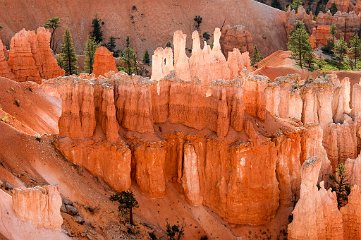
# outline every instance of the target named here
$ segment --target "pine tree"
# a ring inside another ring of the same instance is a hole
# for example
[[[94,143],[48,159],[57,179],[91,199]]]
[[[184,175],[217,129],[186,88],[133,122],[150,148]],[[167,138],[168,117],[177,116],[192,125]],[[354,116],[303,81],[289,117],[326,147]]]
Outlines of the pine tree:
[[[347,44],[344,40],[345,39],[341,38],[340,39],[336,41],[334,47],[334,51],[333,51],[338,64],[338,68],[341,69],[342,66],[345,62],[347,54],[348,49]]]
[[[292,52],[292,56],[297,62],[300,67],[303,68],[307,57],[312,53],[312,49],[310,44],[309,41],[309,35],[307,31],[303,22],[299,21],[298,20],[295,24],[294,28],[290,34],[288,44],[288,49]]]
[[[123,52],[122,57],[123,60],[125,64],[125,68],[123,69],[128,75],[137,74],[138,72],[137,58],[134,49],[130,47],[130,40],[129,35],[126,39],[126,47]]]
[[[134,194],[130,191],[122,191],[124,192],[117,193],[111,196],[110,199],[112,201],[116,201],[119,203],[118,210],[123,214],[129,214],[129,221],[131,225],[134,225],[133,214],[133,208],[138,208],[139,206],[137,201],[134,196]]]
[[[303,2],[302,0],[293,0],[290,6],[291,10],[295,10],[297,13],[299,6],[300,6],[304,3]]]
[[[263,57],[259,51],[257,47],[258,46],[254,46],[253,53],[251,57],[251,63],[253,67],[256,63],[257,63],[263,59]]]
[[[93,72],[94,56],[98,45],[92,37],[88,37],[87,41],[86,42],[85,49],[84,54],[85,52],[85,60],[84,62],[85,70],[87,73],[91,73]]]
[[[338,9],[336,4],[334,3],[333,2],[330,8],[330,11],[332,14],[333,15],[337,13]]]
[[[202,17],[200,16],[195,16],[194,20],[195,22],[195,26],[196,30],[199,30],[200,26],[202,22]]]
[[[105,45],[108,50],[112,52],[114,57],[119,57],[119,52],[121,51],[117,50],[116,49],[116,38],[114,36],[110,36],[109,41],[105,44],[107,45]]]
[[[58,17],[54,17],[49,19],[48,20],[44,25],[44,28],[52,30],[51,31],[50,46],[53,51],[55,52],[57,47],[55,43],[55,33],[57,29],[60,25],[60,18]]]
[[[60,65],[65,71],[66,75],[68,75],[77,74],[77,70],[78,68],[77,63],[77,59],[74,46],[73,40],[70,31],[67,29],[64,34],[63,38],[63,42],[60,55],[59,58]]]
[[[350,194],[351,188],[350,190],[350,185],[347,174],[346,173],[346,169],[345,165],[342,163],[337,166],[337,167],[334,175],[330,175],[329,177],[332,182],[331,183],[331,187],[332,191],[336,192],[338,207],[340,208],[346,205],[348,201],[348,195]]]
[[[150,64],[150,56],[148,50],[146,50],[146,52],[144,54],[143,60],[143,64],[151,65]]]
[[[104,23],[101,19],[96,16],[92,21],[92,30],[90,34],[90,35],[98,44],[100,43],[104,40],[103,38],[102,25],[104,25]]]
[[[351,65],[350,63],[352,69],[356,69],[357,67],[357,63],[358,61],[361,57],[361,41],[360,37],[356,34],[351,38],[349,45],[350,43],[349,53],[349,57],[351,61]]]
[[[166,231],[168,239],[169,240],[179,240],[183,238],[184,234],[184,228],[177,225],[170,225],[168,222],[166,226]]]

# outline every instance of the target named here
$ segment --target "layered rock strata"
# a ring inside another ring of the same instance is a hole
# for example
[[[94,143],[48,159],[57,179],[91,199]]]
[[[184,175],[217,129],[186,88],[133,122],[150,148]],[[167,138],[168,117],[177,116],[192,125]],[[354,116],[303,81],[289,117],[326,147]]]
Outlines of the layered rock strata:
[[[24,29],[14,35],[11,41],[9,54],[9,58],[7,62],[8,68],[6,68],[6,62],[0,52],[0,76],[7,77],[20,82],[27,81],[32,81],[40,83],[42,79],[48,79],[64,75],[64,71],[59,67],[50,47],[50,32],[44,28],[37,28],[37,31],[27,31]]]

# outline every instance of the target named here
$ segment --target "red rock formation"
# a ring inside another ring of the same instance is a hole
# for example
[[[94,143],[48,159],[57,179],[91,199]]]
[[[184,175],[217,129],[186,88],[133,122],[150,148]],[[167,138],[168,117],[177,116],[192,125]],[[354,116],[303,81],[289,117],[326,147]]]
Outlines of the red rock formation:
[[[9,67],[4,54],[6,50],[1,40],[0,41],[0,76],[11,79],[15,78],[11,71]]]
[[[152,197],[160,197],[164,195],[166,190],[165,172],[164,171],[165,168],[166,152],[165,148],[161,142],[154,142],[146,145],[142,144],[135,149],[134,153],[136,161],[136,179],[137,183],[142,191],[148,193]]]
[[[252,55],[254,46],[253,39],[253,38],[251,33],[245,29],[245,26],[239,25],[234,26],[232,27],[228,25],[226,25],[226,26],[222,28],[222,36],[220,40],[222,51],[226,58],[228,57],[229,52],[232,52],[234,48],[238,48],[240,52],[248,52]]]
[[[351,185],[356,185],[361,186],[361,170],[360,172],[361,166],[361,155],[360,155],[355,159],[347,159],[345,163],[346,168],[349,179]]]
[[[330,25],[318,25],[317,27],[313,28],[312,33],[310,37],[310,41],[312,46],[312,48],[317,48],[322,46],[326,46],[331,37],[330,29]]]
[[[300,198],[293,212],[293,221],[288,226],[288,239],[343,239],[343,233],[342,216],[337,207],[336,194],[325,190],[322,181],[320,190],[318,190],[316,185],[318,180],[319,173],[322,163],[320,159],[315,158],[311,158],[303,162],[301,174],[301,183]]]
[[[109,51],[106,47],[100,46],[102,47],[97,48],[96,52],[95,52],[93,68],[93,72],[95,76],[104,75],[109,72],[111,71],[116,72],[118,72],[115,60],[113,56],[113,53]]]
[[[351,193],[348,197],[348,201],[347,205],[341,208],[340,210],[342,214],[344,239],[361,239],[361,227],[360,229],[361,223],[361,194],[360,187],[356,185],[352,188]]]
[[[200,46],[200,40],[198,32],[196,31],[192,33],[193,45],[192,54],[189,59],[185,52],[186,40],[186,35],[179,31],[175,32],[173,40],[174,44],[174,68],[172,65],[171,49],[165,50],[159,48],[155,51],[153,56],[152,75],[152,80],[160,80],[170,73],[173,69],[175,70],[176,77],[184,81],[200,80],[203,84],[208,85],[213,81],[218,80],[231,80],[240,75],[240,73],[244,68],[251,69],[251,66],[248,52],[242,54],[238,49],[231,49],[234,51],[229,53],[229,57],[227,62],[222,52],[220,43],[221,33],[219,28],[216,28],[214,35],[214,41],[212,50],[205,41],[203,49]]]
[[[12,37],[8,63],[15,76],[15,80],[20,82],[27,81],[41,82],[41,78],[46,79],[64,75],[64,71],[58,66],[55,57],[54,57],[50,48],[50,33],[43,28],[38,28],[37,32],[31,31],[27,31],[24,29],[18,33],[13,38]]]
[[[36,226],[40,228],[47,228],[56,230],[60,230],[63,223],[63,219],[60,213],[60,208],[62,204],[62,200],[60,194],[56,186],[45,186],[43,187],[39,187],[24,189],[15,189],[12,196],[13,208],[18,217],[24,221],[28,221],[32,223]]]
[[[327,9],[330,9],[333,4],[335,4],[337,8],[338,11],[344,12],[348,12],[352,7],[353,6],[350,0],[332,0],[328,1],[328,2],[326,6]]]

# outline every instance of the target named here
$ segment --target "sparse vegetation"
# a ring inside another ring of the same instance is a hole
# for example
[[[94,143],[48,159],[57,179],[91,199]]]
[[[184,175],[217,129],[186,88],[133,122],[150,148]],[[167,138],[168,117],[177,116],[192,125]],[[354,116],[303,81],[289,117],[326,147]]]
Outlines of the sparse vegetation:
[[[194,17],[196,31],[197,29],[199,32],[200,26],[201,24],[203,19],[202,18],[202,17],[197,15],[197,16]]]
[[[117,48],[116,43],[116,38],[114,36],[110,36],[109,39],[109,40],[105,45],[105,46],[108,50],[112,52],[114,57],[119,57],[120,50],[115,49]]]
[[[312,57],[313,57],[312,53],[312,49],[310,44],[309,41],[309,35],[307,31],[303,22],[298,20],[295,24],[294,28],[290,34],[288,44],[288,49],[292,52],[292,56],[296,61],[298,65],[302,68],[305,66],[306,62],[310,62]]]
[[[350,194],[351,190],[350,185],[347,174],[346,173],[346,168],[344,164],[340,163],[337,167],[334,175],[330,175],[329,177],[331,181],[331,185],[332,191],[336,192],[338,207],[340,208],[346,205],[348,201],[348,195]]]
[[[92,37],[88,37],[87,41],[86,42],[84,54],[85,54],[84,66],[87,73],[91,73],[93,72],[94,56],[98,45]]]
[[[76,57],[74,45],[72,37],[70,31],[67,29],[64,34],[62,47],[58,62],[61,67],[65,70],[66,75],[78,74],[77,73],[78,68],[77,63],[77,57]]]
[[[335,3],[332,3],[331,8],[330,6],[330,11],[332,14],[333,15],[337,13],[338,9]]]
[[[138,208],[139,206],[137,201],[134,196],[134,194],[130,191],[122,191],[124,192],[117,193],[111,196],[110,199],[111,201],[115,201],[119,203],[118,209],[120,213],[124,215],[129,214],[129,223],[132,225],[136,225],[134,224],[133,215],[133,208]]]
[[[345,39],[341,38],[335,42],[334,48],[333,50],[335,58],[336,59],[338,68],[341,69],[343,65],[347,64],[347,53],[348,49],[347,44],[344,40]]]
[[[102,25],[104,25],[104,22],[97,16],[95,16],[92,21],[92,30],[90,34],[90,36],[94,39],[96,43],[100,44],[104,40],[103,37]]]
[[[259,51],[257,47],[258,46],[254,46],[253,53],[251,57],[251,62],[252,66],[256,66],[254,65],[256,64],[263,59],[263,57]]]
[[[204,42],[205,40],[208,44],[208,40],[209,41],[211,36],[208,32],[204,32],[203,35]]]
[[[146,50],[143,57],[143,64],[151,65],[150,64],[150,56],[148,50]]]
[[[179,240],[183,238],[184,234],[184,228],[177,225],[170,225],[168,222],[166,226],[166,231],[168,239],[169,240]]]
[[[350,45],[348,52],[350,63],[351,69],[357,69],[358,63],[361,57],[361,41],[360,37],[356,34],[355,34],[350,41],[349,45]]]
[[[51,49],[55,52],[57,48],[57,44],[55,42],[55,34],[56,30],[60,27],[60,18],[58,17],[54,17],[49,19],[48,20],[44,25],[45,28],[50,30],[51,32],[50,45]]]
[[[291,10],[295,10],[297,13],[299,6],[300,6],[304,3],[303,2],[302,0],[293,0],[291,4],[290,5]]]
[[[130,47],[130,41],[129,37],[127,37],[126,42],[126,47],[123,52],[122,57],[123,62],[124,60],[124,64],[125,66],[119,69],[125,72],[129,75],[136,74],[138,73],[138,66],[136,54],[133,48]]]

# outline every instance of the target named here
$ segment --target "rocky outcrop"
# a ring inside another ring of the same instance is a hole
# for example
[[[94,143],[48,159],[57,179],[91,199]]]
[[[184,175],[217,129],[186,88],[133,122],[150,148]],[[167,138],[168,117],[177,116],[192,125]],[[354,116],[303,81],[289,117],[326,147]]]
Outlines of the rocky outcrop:
[[[12,73],[10,68],[7,62],[5,55],[6,48],[4,46],[1,40],[0,41],[0,76],[11,79],[15,78],[14,77],[13,73]]]
[[[119,71],[117,69],[115,60],[113,56],[113,53],[109,51],[106,47],[102,46],[98,48],[97,47],[94,57],[93,72],[96,76],[103,75],[103,76],[107,73],[111,71],[115,72]]]
[[[345,12],[349,12],[353,7],[353,5],[351,1],[349,0],[329,0],[326,6],[327,9],[330,9],[334,3],[336,6],[338,11]]]
[[[23,189],[15,189],[13,193],[12,199],[13,209],[18,217],[24,221],[28,221],[30,222],[39,228],[45,228],[57,230],[60,230],[63,223],[63,219],[60,213],[60,208],[62,204],[62,200],[59,192],[56,186],[45,186],[43,187],[39,187]]]
[[[220,40],[222,51],[226,58],[228,57],[228,53],[233,51],[234,47],[235,48],[239,49],[240,52],[248,52],[252,55],[254,46],[252,34],[248,31],[246,30],[245,26],[239,25],[233,26],[227,25],[222,28],[222,36]]]
[[[361,155],[360,155],[355,159],[347,159],[345,163],[346,171],[347,174],[351,185],[356,185],[361,186]]]
[[[61,224],[64,222],[60,213],[60,209],[62,202],[60,195],[56,187],[52,186],[46,186],[44,187],[38,187],[30,189],[15,189],[12,196],[0,189],[0,236],[6,239],[27,239],[31,240],[46,239],[63,240],[70,239],[61,229]]]
[[[47,79],[59,76],[64,75],[64,71],[57,65],[57,62],[50,48],[50,32],[41,27],[36,32],[23,29],[12,38],[10,48],[8,64],[15,77],[15,80],[20,82],[27,81],[32,81],[40,83],[42,79]]]
[[[300,198],[293,212],[293,221],[288,226],[288,239],[343,239],[343,233],[342,216],[337,207],[336,194],[324,189],[323,182],[321,182],[319,191],[316,185],[318,180],[319,172],[321,168],[321,160],[316,158],[310,158],[303,163],[301,173],[301,181]]]
[[[343,224],[344,239],[361,239],[361,231],[360,227],[361,223],[361,194],[360,187],[356,185],[352,188],[351,193],[348,197],[348,201],[347,205],[341,208],[340,210],[342,214]]]
[[[170,73],[174,69],[177,78],[188,82],[198,80],[203,84],[208,85],[213,81],[218,80],[231,80],[240,75],[240,72],[245,68],[251,69],[251,66],[248,52],[242,53],[237,49],[232,49],[233,51],[229,53],[228,62],[222,53],[220,43],[221,33],[220,29],[216,28],[214,35],[213,49],[204,42],[204,46],[201,50],[199,33],[196,31],[192,33],[193,45],[192,54],[190,58],[186,55],[185,49],[186,43],[186,35],[181,31],[176,31],[173,38],[174,48],[174,66],[172,63],[172,57],[171,49],[167,49],[160,48],[156,49],[152,58],[153,62],[152,71],[152,80],[158,80],[162,79]]]

